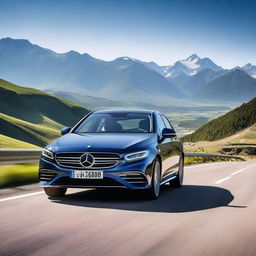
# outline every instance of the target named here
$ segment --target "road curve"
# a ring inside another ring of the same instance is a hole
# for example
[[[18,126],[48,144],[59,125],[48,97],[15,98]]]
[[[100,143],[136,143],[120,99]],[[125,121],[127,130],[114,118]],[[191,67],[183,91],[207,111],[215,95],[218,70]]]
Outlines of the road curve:
[[[147,201],[143,199],[143,195],[125,190],[84,190],[70,189],[67,196],[62,199],[48,199],[36,185],[0,190],[0,255],[119,255],[197,255],[256,255],[256,162],[243,162],[215,163],[186,167],[184,186],[180,189],[171,189],[167,186],[162,186],[160,198],[155,201]]]

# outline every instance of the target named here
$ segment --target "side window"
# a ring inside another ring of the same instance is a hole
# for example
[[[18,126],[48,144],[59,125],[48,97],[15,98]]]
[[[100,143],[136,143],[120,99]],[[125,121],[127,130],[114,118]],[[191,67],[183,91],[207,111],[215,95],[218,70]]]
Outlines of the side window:
[[[163,120],[160,115],[157,115],[157,131],[160,136],[162,134],[162,130],[167,127],[165,125],[163,121]]]
[[[169,128],[174,130],[173,126],[172,126],[167,118],[163,115],[161,115],[165,124],[166,128]]]

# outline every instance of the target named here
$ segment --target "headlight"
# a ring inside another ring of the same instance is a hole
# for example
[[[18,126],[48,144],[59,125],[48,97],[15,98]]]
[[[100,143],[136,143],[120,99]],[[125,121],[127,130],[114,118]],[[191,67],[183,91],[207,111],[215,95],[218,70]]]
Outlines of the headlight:
[[[54,159],[53,152],[51,152],[51,151],[47,149],[43,149],[42,154],[43,157],[50,159]]]
[[[132,153],[125,155],[124,159],[125,159],[126,162],[137,161],[137,160],[141,160],[145,158],[149,155],[149,151],[145,150],[147,151],[143,151]]]

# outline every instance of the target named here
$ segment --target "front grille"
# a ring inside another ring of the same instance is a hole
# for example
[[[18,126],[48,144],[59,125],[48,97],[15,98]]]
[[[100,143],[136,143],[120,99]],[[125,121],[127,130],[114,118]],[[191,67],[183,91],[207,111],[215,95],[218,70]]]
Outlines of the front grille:
[[[48,182],[52,180],[56,175],[57,174],[49,170],[43,170],[45,169],[41,170],[40,170],[39,174],[39,178],[40,182]]]
[[[121,159],[120,158],[119,154],[113,153],[92,153],[86,152],[94,157],[94,163],[93,165],[89,167],[85,167],[80,163],[80,159],[83,154],[86,154],[83,152],[79,153],[57,153],[56,156],[56,161],[59,166],[72,169],[105,169],[112,168],[118,165]]]
[[[123,185],[117,181],[113,179],[105,177],[104,178],[99,180],[89,179],[75,179],[67,177],[61,177],[52,183],[51,185],[74,186],[72,187],[123,187]]]
[[[137,173],[133,172],[135,173],[119,173],[121,174],[117,175],[132,185],[137,186],[145,186],[147,185],[147,181],[145,176],[143,174]]]

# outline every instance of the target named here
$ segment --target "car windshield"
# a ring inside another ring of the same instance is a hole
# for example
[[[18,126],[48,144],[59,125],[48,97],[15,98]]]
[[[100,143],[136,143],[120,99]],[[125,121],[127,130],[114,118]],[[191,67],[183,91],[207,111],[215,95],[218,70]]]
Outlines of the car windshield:
[[[93,113],[87,118],[75,129],[74,133],[147,133],[151,132],[151,115],[143,113],[123,113]]]

